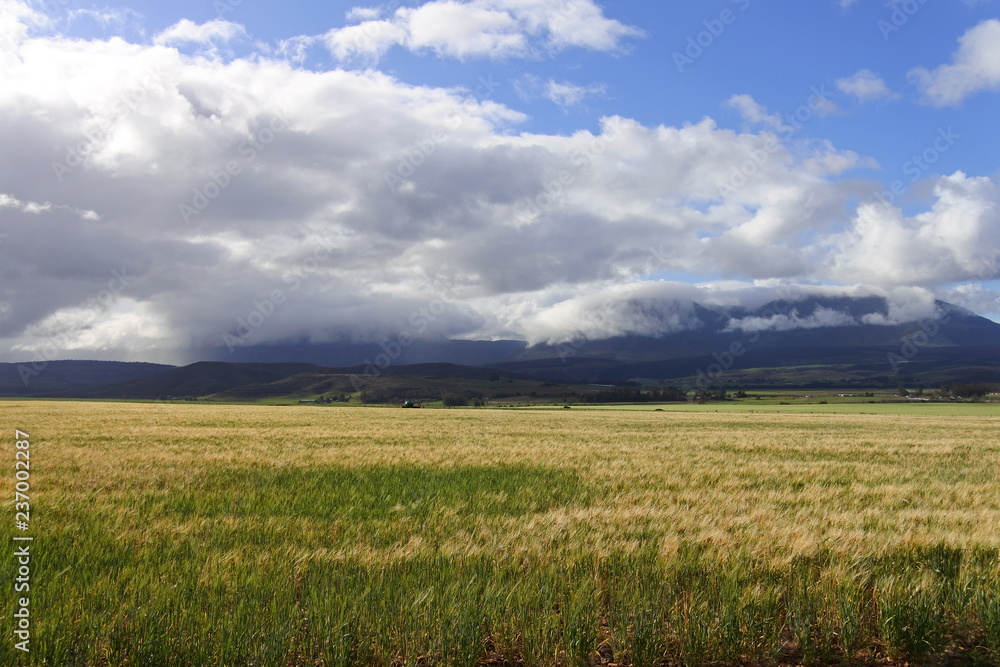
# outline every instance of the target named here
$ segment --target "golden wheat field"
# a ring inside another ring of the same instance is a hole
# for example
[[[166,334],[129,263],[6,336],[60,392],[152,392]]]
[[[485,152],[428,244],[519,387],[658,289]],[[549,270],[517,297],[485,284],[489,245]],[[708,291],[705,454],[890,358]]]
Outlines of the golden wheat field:
[[[10,430],[8,486],[13,489],[14,428],[31,434],[31,651],[24,654],[7,641],[0,650],[4,664],[59,665],[477,665],[858,664],[951,659],[963,664],[997,664],[1000,654],[1000,417],[650,412],[646,411],[424,410],[30,401],[0,403],[0,419]],[[11,577],[18,569],[9,549],[0,566]],[[10,620],[17,604],[9,586],[4,614]],[[6,506],[13,525],[13,490]]]

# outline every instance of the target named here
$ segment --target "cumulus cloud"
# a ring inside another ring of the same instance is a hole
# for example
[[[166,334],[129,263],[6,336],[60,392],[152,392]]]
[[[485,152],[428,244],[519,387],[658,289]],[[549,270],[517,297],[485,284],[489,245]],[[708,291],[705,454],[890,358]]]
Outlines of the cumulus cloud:
[[[929,210],[907,218],[899,208],[876,203],[862,205],[849,228],[828,238],[831,248],[829,275],[838,280],[856,280],[886,285],[930,285],[979,279],[983,268],[993,258],[1000,243],[1000,188],[989,178],[968,176],[961,172],[937,179],[933,190],[935,201]]]
[[[453,0],[433,0],[416,7],[400,7],[389,15],[376,8],[354,8],[347,18],[360,21],[355,25],[330,30],[323,39],[333,55],[341,59],[358,57],[376,60],[392,47],[399,45],[413,51],[430,51],[442,56],[464,59],[476,57],[498,58],[527,57],[536,54],[539,48],[558,50],[574,47],[600,51],[616,51],[624,39],[641,35],[641,31],[604,16],[602,9],[591,0],[471,0],[463,3]]]
[[[959,40],[959,47],[953,56],[953,62],[933,69],[917,68],[910,72],[910,76],[930,103],[939,106],[955,105],[962,102],[966,97],[979,91],[1000,89],[1000,19],[988,19],[968,30]]]
[[[22,42],[33,29],[47,27],[51,22],[47,16],[35,10],[28,4],[20,0],[0,0],[0,64],[15,59],[19,47]]]
[[[862,69],[849,76],[837,80],[835,84],[839,90],[856,98],[861,102],[882,101],[896,99],[900,96],[891,90],[883,80],[875,73],[869,69]]]
[[[255,324],[241,344],[374,339],[403,330],[415,336],[516,337],[538,341],[682,330],[691,324],[692,304],[748,303],[768,298],[759,281],[933,286],[976,281],[983,254],[1000,248],[996,183],[958,173],[937,180],[933,206],[908,218],[895,208],[847,207],[858,191],[851,172],[870,163],[830,144],[778,136],[774,125],[743,132],[723,128],[710,118],[678,127],[649,126],[628,118],[607,117],[597,130],[555,136],[519,130],[524,114],[501,104],[476,100],[465,91],[410,85],[377,71],[312,71],[263,56],[227,61],[188,56],[164,43],[136,44],[120,39],[78,40],[9,29],[15,44],[0,68],[0,118],[6,136],[0,170],[0,250],[5,279],[0,287],[0,341],[12,361],[46,345],[77,359],[87,350],[150,358],[155,351],[218,347],[246,321]],[[744,287],[666,285],[656,279],[664,274],[716,275],[739,281]],[[553,17],[532,38],[555,40]]]

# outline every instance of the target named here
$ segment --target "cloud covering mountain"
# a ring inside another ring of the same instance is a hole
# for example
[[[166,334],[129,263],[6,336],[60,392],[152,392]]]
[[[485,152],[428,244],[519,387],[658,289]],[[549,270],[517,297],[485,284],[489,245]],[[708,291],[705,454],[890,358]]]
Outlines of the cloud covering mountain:
[[[4,278],[0,292],[0,348],[9,362],[38,355],[188,361],[192,351],[237,338],[242,345],[295,341],[375,340],[405,332],[417,337],[512,338],[542,342],[683,330],[693,303],[754,306],[790,290],[829,295],[879,295],[898,305],[890,319],[927,317],[937,295],[986,313],[1000,313],[1000,297],[992,288],[1000,245],[1000,188],[992,178],[958,171],[940,176],[916,168],[923,203],[901,207],[890,187],[861,175],[874,161],[823,140],[803,138],[748,112],[743,130],[728,129],[709,116],[678,126],[651,125],[623,116],[605,116],[598,129],[552,135],[522,130],[523,112],[487,98],[476,81],[456,89],[412,84],[368,66],[309,70],[276,46],[262,46],[246,57],[227,57],[224,45],[248,36],[237,23],[181,23],[147,39],[63,37],[45,16],[18,0],[1,0],[0,5],[0,127],[4,142],[0,171],[0,241]],[[608,17],[594,3],[484,2],[433,2],[389,14],[359,9],[354,25],[322,34],[322,43],[345,58],[376,57],[394,45],[459,58],[498,53],[522,58],[570,48],[615,52],[643,32]],[[956,78],[980,70],[978,89],[993,85],[985,26],[963,40],[954,63],[920,75],[933,102],[943,104],[972,89]],[[734,322],[737,328],[821,326],[825,314],[808,320]],[[961,134],[944,126],[928,149],[943,150]],[[434,32],[433,15],[471,29]],[[574,12],[552,13],[556,3]],[[871,84],[855,93],[873,96]]]

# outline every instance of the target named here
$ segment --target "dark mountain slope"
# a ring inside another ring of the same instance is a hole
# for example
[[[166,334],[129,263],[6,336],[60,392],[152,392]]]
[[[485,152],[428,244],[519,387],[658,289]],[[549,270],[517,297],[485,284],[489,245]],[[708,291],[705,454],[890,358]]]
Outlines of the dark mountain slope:
[[[153,399],[171,397],[194,397],[212,394],[248,384],[270,383],[295,374],[322,371],[320,367],[309,364],[292,363],[258,364],[234,364],[219,362],[200,362],[175,369],[151,378],[142,379],[62,393],[60,397],[123,399]]]
[[[552,379],[564,382],[605,383],[641,378],[665,380],[686,379],[765,368],[836,367],[835,372],[803,370],[799,378],[824,378],[857,383],[873,379],[883,384],[895,378],[913,378],[929,386],[948,381],[1000,382],[1000,325],[953,305],[938,301],[936,318],[899,324],[879,324],[898,316],[884,299],[836,297],[771,302],[758,308],[710,308],[688,303],[688,330],[653,336],[628,336],[531,347],[520,341],[422,341],[404,347],[389,339],[380,344],[349,344],[262,346],[237,349],[232,356],[291,361],[280,363],[240,363],[202,362],[181,368],[111,362],[53,362],[25,388],[16,364],[1,365],[9,395],[145,399],[205,396],[223,392],[240,397],[310,394],[345,391],[348,375],[385,378],[403,375],[486,382],[497,369],[511,379]],[[736,374],[737,379],[781,375],[785,381],[795,373]],[[302,360],[325,360],[317,365]]]
[[[109,384],[149,378],[168,372],[177,367],[166,365],[135,362],[66,360],[34,363],[30,362],[0,364],[0,396],[22,396],[45,395]]]

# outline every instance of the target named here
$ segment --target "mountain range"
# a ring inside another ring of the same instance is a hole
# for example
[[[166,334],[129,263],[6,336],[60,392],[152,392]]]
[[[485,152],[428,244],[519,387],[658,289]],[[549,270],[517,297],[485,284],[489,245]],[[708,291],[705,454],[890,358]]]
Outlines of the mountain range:
[[[201,362],[182,367],[155,364],[90,361],[0,364],[0,393],[9,396],[47,396],[93,398],[151,398],[220,395],[234,398],[351,391],[375,378],[406,376],[482,379],[498,372],[509,381],[529,378],[573,384],[607,384],[641,380],[704,388],[716,384],[748,386],[891,386],[908,383],[934,386],[949,382],[1000,382],[1000,324],[943,301],[937,302],[934,317],[907,321],[884,298],[813,297],[792,302],[776,301],[754,308],[724,308],[685,303],[680,326],[651,335],[624,335],[590,340],[582,336],[562,343],[530,345],[522,341],[421,340],[405,346],[391,339],[369,344],[265,345],[205,350]]]

